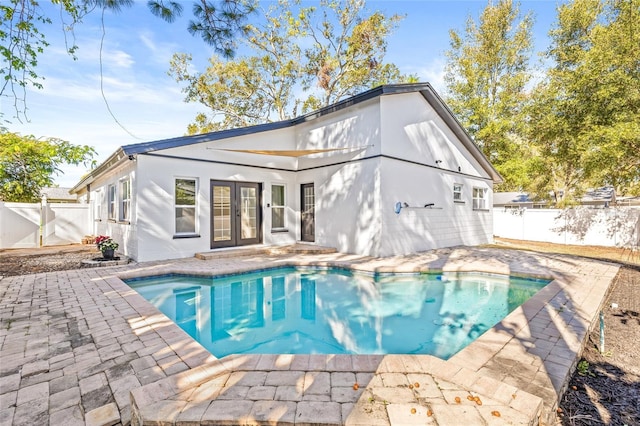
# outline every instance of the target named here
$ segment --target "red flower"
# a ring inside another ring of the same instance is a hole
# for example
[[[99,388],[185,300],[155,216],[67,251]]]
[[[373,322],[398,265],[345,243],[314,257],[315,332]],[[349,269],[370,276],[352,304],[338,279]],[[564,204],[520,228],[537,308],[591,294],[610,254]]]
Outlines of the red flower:
[[[96,237],[95,242],[98,245],[100,245],[100,243],[110,238],[109,236],[108,236],[101,235]]]

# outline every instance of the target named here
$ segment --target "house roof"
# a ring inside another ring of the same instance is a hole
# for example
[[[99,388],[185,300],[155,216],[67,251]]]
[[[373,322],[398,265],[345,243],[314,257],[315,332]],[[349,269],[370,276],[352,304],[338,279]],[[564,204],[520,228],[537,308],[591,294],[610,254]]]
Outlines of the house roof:
[[[615,202],[616,198],[615,189],[610,186],[588,189],[580,199],[578,200],[580,204],[586,205],[603,204],[606,202]],[[493,206],[513,205],[544,202],[544,200],[533,200],[528,193],[522,192],[495,192],[493,195]]]
[[[371,99],[385,95],[419,92],[436,111],[475,159],[497,184],[504,180],[481,151],[444,102],[429,83],[404,84],[382,85],[302,116],[287,120],[196,135],[183,136],[174,138],[127,145],[120,147],[105,161],[87,175],[71,189],[71,192],[78,192],[97,177],[119,163],[138,154],[142,154],[167,149],[270,131],[291,127],[331,114]]]
[[[614,202],[616,199],[615,189],[611,186],[607,186],[605,187],[595,188],[587,190],[583,196],[580,201],[583,203],[604,202]]]
[[[533,203],[533,199],[529,198],[529,194],[522,192],[494,192],[493,197],[493,205],[502,206],[500,205],[520,204]]]
[[[40,194],[41,196],[45,196],[49,200],[55,200],[76,201],[78,195],[70,193],[70,188],[50,187],[46,187],[41,189]]]

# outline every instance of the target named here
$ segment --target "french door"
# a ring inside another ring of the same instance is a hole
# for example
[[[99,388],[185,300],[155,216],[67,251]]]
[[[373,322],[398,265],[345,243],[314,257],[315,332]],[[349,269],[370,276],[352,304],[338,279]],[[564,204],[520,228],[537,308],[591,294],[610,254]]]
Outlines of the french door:
[[[231,247],[252,244],[257,244],[261,242],[261,185],[257,183],[222,181],[215,181],[211,180],[211,248]]]
[[[301,241],[314,242],[315,240],[315,198],[314,183],[301,184]]]

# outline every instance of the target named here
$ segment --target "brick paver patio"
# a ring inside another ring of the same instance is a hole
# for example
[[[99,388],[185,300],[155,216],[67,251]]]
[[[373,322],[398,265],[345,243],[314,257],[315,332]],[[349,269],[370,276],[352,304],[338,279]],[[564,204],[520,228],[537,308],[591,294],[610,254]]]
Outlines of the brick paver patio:
[[[614,264],[565,256],[495,249],[455,248],[386,259],[374,259],[336,253],[293,253],[243,252],[244,256],[184,259],[11,277],[0,279],[0,425],[109,425],[133,423],[158,424],[271,424],[276,421],[285,424],[474,424],[478,423],[533,424],[552,419],[555,408],[618,266]],[[347,266],[370,271],[472,271],[552,277],[554,281],[480,338],[446,362],[431,356],[263,355],[235,355],[218,360],[130,288],[119,278],[178,272],[202,274],[238,272],[278,264],[307,264]]]

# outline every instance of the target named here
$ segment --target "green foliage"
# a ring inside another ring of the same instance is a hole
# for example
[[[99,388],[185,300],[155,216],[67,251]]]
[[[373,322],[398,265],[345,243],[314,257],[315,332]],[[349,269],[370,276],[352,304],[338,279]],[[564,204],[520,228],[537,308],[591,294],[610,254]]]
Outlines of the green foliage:
[[[227,61],[217,56],[210,58],[207,70],[201,74],[191,72],[191,55],[175,54],[171,61],[169,73],[179,82],[187,83],[183,90],[186,102],[198,102],[208,107],[214,113],[211,117],[200,113],[196,118],[196,122],[189,127],[190,134],[236,127],[242,127],[261,123],[271,119],[286,119],[292,108],[292,92],[299,74],[300,50],[296,43],[291,43],[291,36],[296,30],[296,23],[294,17],[286,8],[286,4],[282,3],[268,13],[280,12],[283,16],[267,14],[266,24],[262,27],[251,25],[247,26],[247,37],[245,42],[257,55]],[[284,18],[290,23],[286,26],[281,23]]]
[[[237,61],[226,62],[217,57],[212,57],[206,73],[193,75],[187,72],[190,56],[176,53],[172,61],[172,72],[178,81],[189,82],[185,91],[187,102],[198,102],[210,108],[215,113],[211,118],[204,114],[198,114],[196,121],[190,128],[190,134],[236,127],[242,127],[261,123],[265,121],[264,117],[274,116],[282,119],[286,118],[286,107],[291,94],[294,79],[289,71],[284,68],[276,69],[277,64],[268,53],[261,57],[244,58]],[[183,67],[182,71],[178,71],[177,65]],[[276,87],[267,85],[281,83]]]
[[[581,360],[578,364],[577,367],[577,371],[579,375],[584,376],[588,375],[592,377],[596,377],[594,373],[590,371],[590,366],[589,362],[585,360]]]
[[[320,23],[315,22],[316,8],[303,9],[299,16],[300,20],[301,34],[312,40],[311,47],[304,50],[305,62],[302,75],[305,91],[317,87],[321,91],[304,103],[303,112],[307,112],[356,94],[373,87],[400,80],[400,73],[395,65],[383,63],[387,45],[386,39],[396,27],[401,19],[398,15],[387,17],[380,12],[375,12],[365,17],[365,4],[363,0],[349,0],[345,2],[337,2],[322,0],[320,6],[322,17]]]
[[[304,7],[304,3],[282,0],[265,13],[265,24],[247,25],[245,45],[252,54],[232,61],[213,56],[206,70],[201,73],[191,72],[191,56],[184,54],[174,54],[169,73],[180,83],[184,83],[185,101],[201,103],[210,109],[210,114],[199,113],[187,130],[191,134],[245,126],[295,117],[301,112],[311,111],[381,84],[399,81],[403,78],[395,66],[384,62],[387,38],[401,17],[395,16],[388,18],[378,11],[366,16],[363,0],[341,2],[321,1],[320,8]]]
[[[14,100],[14,106],[16,110],[23,110],[25,106],[24,96],[18,96],[17,91],[25,93],[26,87],[30,85],[36,88],[43,88],[35,71],[38,56],[48,45],[38,26],[51,23],[50,19],[40,14],[36,3],[32,1],[20,0],[10,0],[9,2],[0,4],[0,55],[3,65],[0,69],[0,77],[2,84],[0,91],[0,96],[4,96],[7,90],[12,92]]]
[[[547,72],[547,78],[534,89],[533,103],[529,109],[530,121],[529,137],[540,152],[538,176],[533,189],[538,193],[554,192],[560,204],[570,204],[588,187],[612,185],[621,193],[640,193],[640,83],[640,3],[636,1],[601,0],[575,0],[558,7],[558,20],[550,34],[553,43],[545,55],[554,65]]]
[[[82,163],[94,165],[92,159],[96,154],[95,150],[88,146],[77,146],[65,141],[57,139],[40,140],[32,136],[24,136],[14,133],[4,131],[0,133],[0,199],[13,202],[38,202],[40,198],[40,189],[53,185],[53,177],[61,173],[60,166],[64,164],[78,165]]]
[[[38,58],[49,45],[43,34],[43,27],[52,23],[52,19],[44,14],[37,0],[3,0],[0,4],[0,59],[2,63],[0,70],[0,97],[8,97],[13,99],[16,116],[19,120],[26,117],[26,89],[30,86],[41,90],[43,77],[37,73]],[[193,17],[187,29],[191,34],[201,36],[204,41],[226,57],[233,56],[236,46],[235,36],[245,34],[246,26],[244,22],[248,16],[254,12],[255,6],[251,0],[200,0],[194,2]],[[83,17],[96,10],[118,12],[133,5],[134,0],[50,0],[59,7],[59,18],[62,20],[64,31],[72,34],[76,25],[82,22]],[[149,0],[147,4],[152,14],[171,23],[182,14],[182,5],[176,1],[158,0]],[[75,57],[78,46],[72,45],[66,47],[69,54]]]
[[[478,23],[470,16],[463,35],[454,30],[450,31],[450,49],[447,53],[448,60],[445,71],[445,79],[449,93],[447,103],[484,153],[506,180],[501,190],[518,190],[527,186],[530,165],[528,160],[533,158],[530,145],[523,137],[523,106],[527,100],[525,87],[530,78],[528,61],[531,51],[531,29],[534,21],[530,14],[520,17],[518,5],[509,0],[502,0],[488,5],[481,14]]]
[[[529,77],[528,59],[531,43],[531,17],[527,15],[518,21],[518,8],[509,0],[488,4],[477,23],[472,19],[468,20],[464,35],[451,31],[451,44],[445,76],[450,95],[447,101],[461,122],[507,182],[499,190],[525,190],[545,199],[552,193],[557,206],[571,205],[587,188],[613,185],[619,194],[640,194],[640,58],[640,2],[629,0],[575,0],[561,4],[557,8],[557,21],[550,32],[551,44],[543,57],[550,66],[529,94],[526,90]]]

